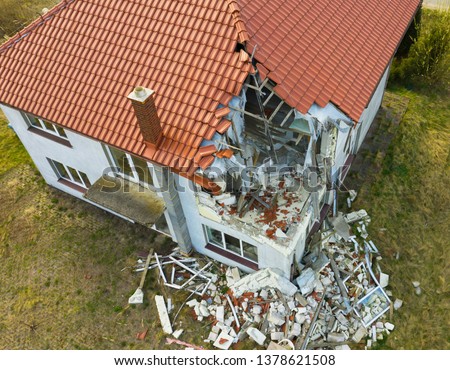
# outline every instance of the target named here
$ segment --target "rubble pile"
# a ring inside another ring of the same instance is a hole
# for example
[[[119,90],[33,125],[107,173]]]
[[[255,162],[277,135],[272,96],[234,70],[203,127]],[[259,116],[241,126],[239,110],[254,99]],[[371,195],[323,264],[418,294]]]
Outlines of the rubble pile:
[[[398,298],[393,305],[385,289],[390,277],[382,273],[378,263],[381,257],[374,243],[368,239],[366,228],[370,220],[365,210],[327,219],[322,232],[312,242],[308,251],[298,266],[299,274],[292,282],[285,278],[281,271],[268,268],[246,275],[237,268],[226,267],[216,262],[207,261],[202,268],[194,258],[180,256],[176,252],[169,256],[156,258],[156,262],[148,268],[158,268],[165,285],[175,289],[182,289],[192,292],[184,304],[192,309],[194,318],[200,321],[211,321],[211,330],[205,341],[220,349],[228,349],[234,343],[250,339],[259,345],[274,349],[311,349],[315,348],[350,349],[349,345],[359,343],[366,339],[366,349],[394,330],[394,324],[383,322],[382,317],[387,311],[400,308],[402,303]],[[178,330],[176,338],[180,336],[182,331]],[[170,275],[163,270],[171,271]]]

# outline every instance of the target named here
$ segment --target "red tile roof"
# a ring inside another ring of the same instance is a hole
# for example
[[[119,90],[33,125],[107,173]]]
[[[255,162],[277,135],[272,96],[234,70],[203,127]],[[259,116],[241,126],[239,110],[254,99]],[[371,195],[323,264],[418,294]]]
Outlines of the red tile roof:
[[[233,95],[238,95],[249,72],[254,70],[245,51],[235,52],[237,43],[248,40],[235,0],[195,0],[173,1],[149,0],[108,1],[96,0],[68,0],[61,3],[0,47],[0,102],[33,114],[153,161],[176,169],[189,168],[191,173],[199,166],[204,166],[213,159],[211,147],[206,154],[202,152],[197,156],[200,144],[204,138],[211,139],[216,131],[224,132],[232,123],[223,118],[229,111],[219,107],[219,103],[226,106]],[[163,129],[164,139],[157,151],[144,145],[132,106],[126,97],[138,84],[155,90],[155,101]]]
[[[356,122],[360,118],[420,3],[420,0],[238,0],[241,10],[240,14],[246,26],[250,39],[246,49],[251,53],[256,45],[255,59],[261,64],[257,65],[262,78],[267,76],[277,83],[275,90],[287,103],[305,114],[314,102],[323,107],[329,102],[333,103]]]
[[[0,47],[0,102],[33,114],[153,161],[179,170],[189,168],[191,175],[199,166],[205,168],[213,161],[212,148],[198,151],[203,139],[211,139],[216,132],[224,133],[232,123],[225,118],[229,110],[225,108],[233,95],[238,95],[247,74],[253,70],[247,52],[235,52],[237,43],[246,43],[249,54],[257,44],[255,55],[260,73],[277,83],[275,90],[287,103],[305,113],[314,102],[324,107],[330,101],[355,120],[360,117],[417,7],[420,0],[144,0],[104,1],[100,0],[65,0]],[[131,104],[126,97],[138,84],[156,91],[155,100],[165,139],[156,151],[144,144]]]

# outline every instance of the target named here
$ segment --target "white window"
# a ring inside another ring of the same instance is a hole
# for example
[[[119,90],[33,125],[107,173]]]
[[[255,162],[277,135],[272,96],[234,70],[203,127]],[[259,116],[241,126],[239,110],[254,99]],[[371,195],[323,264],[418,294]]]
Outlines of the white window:
[[[87,189],[91,186],[88,178],[86,174],[72,167],[63,164],[55,160],[47,158],[49,162],[59,179],[62,179]]]
[[[112,147],[108,147],[111,159],[117,170],[117,172],[125,178],[134,182],[136,182],[146,187],[153,185],[153,180],[151,172],[151,169],[146,161],[142,159],[124,152]]]
[[[244,258],[257,263],[258,261],[257,247],[218,230],[212,228],[208,226],[204,225],[205,234],[209,243]]]
[[[29,114],[25,113],[23,114],[27,121],[30,127],[31,126],[32,127],[57,136],[67,139],[67,136],[65,130],[61,127],[52,123],[46,121]]]

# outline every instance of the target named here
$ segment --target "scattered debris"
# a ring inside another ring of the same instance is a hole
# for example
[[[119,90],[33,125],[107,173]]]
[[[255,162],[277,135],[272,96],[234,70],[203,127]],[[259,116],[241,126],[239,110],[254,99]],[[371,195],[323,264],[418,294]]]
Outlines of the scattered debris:
[[[133,295],[129,298],[128,303],[131,304],[142,304],[144,296],[142,288],[143,288],[148,270],[149,265],[152,257],[153,252],[153,248],[148,254],[147,258],[141,278],[140,283],[137,289]]]
[[[148,328],[142,332],[137,333],[136,338],[139,340],[145,340],[146,337],[148,333],[149,329]]]
[[[413,281],[412,283],[415,289],[415,294],[418,296],[420,296],[422,292],[420,285],[420,282],[416,281]]]
[[[189,306],[195,320],[211,323],[211,329],[205,341],[220,349],[229,349],[233,343],[249,339],[261,346],[268,345],[267,349],[336,349],[345,350],[367,338],[366,348],[370,348],[393,330],[395,326],[389,322],[383,323],[382,318],[389,309],[391,314],[402,306],[402,301],[397,298],[393,304],[384,289],[389,285],[389,276],[381,271],[379,250],[370,239],[366,229],[370,219],[365,210],[326,219],[319,240],[312,243],[299,264],[299,272],[293,283],[284,277],[281,271],[269,268],[263,269],[251,274],[246,274],[235,267],[227,267],[204,257],[199,259],[181,256],[177,250],[167,256],[155,255],[155,263],[142,267],[142,260],[135,271],[157,268],[163,284],[169,288],[191,292],[174,317],[174,323],[183,306]],[[163,296],[155,296],[163,330],[169,334],[173,333],[168,311],[172,305],[169,298],[167,308]],[[184,330],[179,328],[172,334],[177,339]],[[420,283],[414,282],[415,289],[420,288]],[[358,230],[357,236],[352,234],[352,230]]]
[[[177,344],[190,348],[197,350],[204,350],[204,348],[200,346],[193,345],[189,343],[181,341],[177,339],[170,338],[166,338],[166,343],[169,344],[169,345],[174,343]]]
[[[155,300],[162,327],[164,332],[168,334],[172,334],[173,332],[172,328],[163,296],[155,295]]]
[[[267,288],[278,289],[285,295],[294,295],[298,289],[295,285],[291,283],[288,279],[282,277],[282,272],[271,268],[262,269],[250,275],[248,275],[229,287],[234,291],[235,296],[239,297],[246,292],[259,290],[262,288]]]
[[[234,339],[232,336],[228,335],[226,331],[222,331],[215,341],[213,345],[218,348],[221,349],[226,350],[230,347],[234,340]]]
[[[394,302],[393,306],[395,310],[397,310],[401,308],[403,304],[403,301],[399,299],[396,299]]]

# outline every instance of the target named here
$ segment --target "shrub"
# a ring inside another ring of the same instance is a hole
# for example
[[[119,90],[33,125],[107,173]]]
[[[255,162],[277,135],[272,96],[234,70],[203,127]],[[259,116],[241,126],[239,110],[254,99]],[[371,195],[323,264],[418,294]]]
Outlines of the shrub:
[[[433,82],[443,76],[449,67],[450,53],[450,9],[441,9],[439,10],[429,10],[425,13],[429,18],[427,22],[422,22],[420,30],[416,39],[410,50],[407,58],[394,60],[392,71],[392,78],[402,80],[408,79],[412,76],[418,76],[427,78]]]

